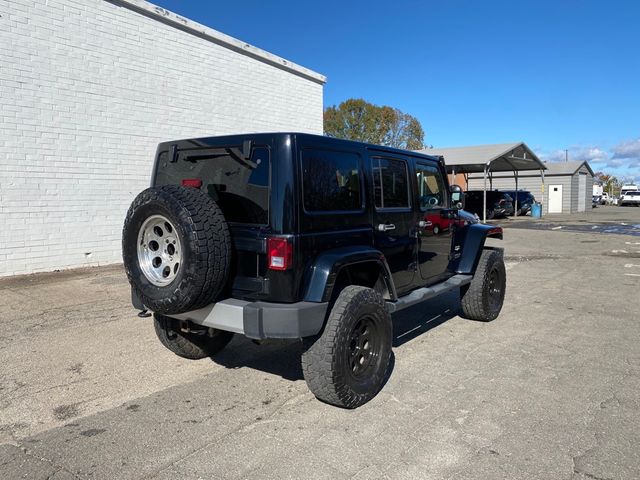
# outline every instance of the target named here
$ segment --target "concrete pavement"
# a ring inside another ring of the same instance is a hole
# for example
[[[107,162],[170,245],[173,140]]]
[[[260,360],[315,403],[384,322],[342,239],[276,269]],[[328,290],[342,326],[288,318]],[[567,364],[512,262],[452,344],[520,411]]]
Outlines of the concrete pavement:
[[[215,360],[183,361],[163,348],[155,337],[150,319],[138,319],[128,303],[129,290],[120,267],[111,267],[0,280],[0,316],[4,328],[0,340],[0,478],[122,478],[187,479],[293,478],[620,479],[640,478],[640,347],[639,297],[640,277],[640,244],[635,236],[507,228],[505,238],[508,286],[504,310],[498,319],[486,325],[457,317],[458,299],[456,293],[395,315],[394,368],[388,383],[374,401],[352,412],[319,403],[306,389],[299,364],[300,343],[280,341],[259,346],[239,337]]]

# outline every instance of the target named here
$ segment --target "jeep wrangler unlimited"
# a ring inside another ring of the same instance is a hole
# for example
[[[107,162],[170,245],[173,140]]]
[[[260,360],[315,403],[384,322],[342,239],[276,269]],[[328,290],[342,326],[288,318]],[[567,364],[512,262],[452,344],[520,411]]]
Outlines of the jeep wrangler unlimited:
[[[304,344],[302,367],[307,385],[318,399],[340,407],[355,408],[372,399],[383,386],[390,361],[392,342],[392,313],[453,289],[460,290],[462,316],[487,322],[497,317],[504,301],[506,276],[501,249],[484,247],[486,237],[502,238],[502,228],[483,224],[462,210],[464,198],[460,186],[449,187],[442,158],[402,150],[300,133],[273,133],[191,139],[161,143],[158,148],[150,187],[139,194],[130,207],[123,228],[123,257],[135,308],[154,311],[155,330],[161,342],[179,356],[194,359],[212,356],[224,348],[235,332],[257,340],[272,338],[300,338]]]

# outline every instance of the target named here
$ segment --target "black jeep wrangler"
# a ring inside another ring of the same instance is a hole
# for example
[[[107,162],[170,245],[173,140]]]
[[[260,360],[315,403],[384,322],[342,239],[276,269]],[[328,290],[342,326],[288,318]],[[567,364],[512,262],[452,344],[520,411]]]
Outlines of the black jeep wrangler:
[[[483,224],[462,210],[464,198],[460,186],[449,187],[442,158],[402,150],[300,133],[273,133],[191,139],[161,143],[158,148],[150,187],[138,195],[129,209],[123,229],[123,258],[135,308],[153,311],[157,336],[166,347],[182,357],[196,359],[217,354],[236,333],[258,340],[269,338],[300,338],[304,343],[302,366],[306,382],[317,398],[340,407],[355,408],[372,399],[383,385],[390,361],[392,341],[391,313],[453,289],[459,289],[463,316],[487,322],[497,317],[504,301],[506,276],[501,249],[484,247],[486,237],[502,238],[502,228]]]

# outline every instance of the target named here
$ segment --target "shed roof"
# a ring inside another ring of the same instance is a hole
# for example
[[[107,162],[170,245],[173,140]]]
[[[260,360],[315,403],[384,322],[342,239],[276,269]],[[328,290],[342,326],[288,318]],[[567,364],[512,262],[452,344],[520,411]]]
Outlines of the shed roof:
[[[584,164],[589,171],[592,176],[594,173],[587,161],[572,161],[570,162],[550,162],[546,164],[548,170],[544,175],[572,175],[576,173]]]
[[[454,171],[458,173],[464,173],[483,172],[487,164],[493,172],[501,171],[526,170],[539,170],[548,168],[523,141],[513,143],[495,144],[471,146],[435,148],[420,150],[420,153],[443,156],[448,171]]]

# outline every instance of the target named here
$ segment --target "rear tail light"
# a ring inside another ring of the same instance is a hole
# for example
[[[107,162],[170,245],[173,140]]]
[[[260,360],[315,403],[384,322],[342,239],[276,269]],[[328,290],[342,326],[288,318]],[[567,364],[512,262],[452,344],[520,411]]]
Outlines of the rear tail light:
[[[283,238],[273,237],[267,239],[267,260],[268,268],[272,270],[277,270],[281,271],[286,270],[292,266],[293,254],[293,247],[288,238]]]
[[[184,179],[183,178],[182,183],[183,186],[197,188],[197,189],[201,188],[202,184],[203,183],[201,179]]]

